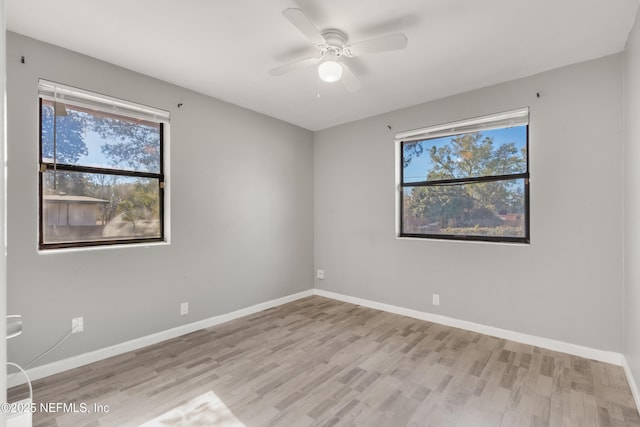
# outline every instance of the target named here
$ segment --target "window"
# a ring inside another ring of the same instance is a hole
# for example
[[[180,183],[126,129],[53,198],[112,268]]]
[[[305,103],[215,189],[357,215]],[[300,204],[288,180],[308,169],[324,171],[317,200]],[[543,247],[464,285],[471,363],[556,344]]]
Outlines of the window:
[[[164,141],[169,121],[169,113],[63,85],[39,80],[40,121],[39,218],[39,248],[45,249],[165,241],[164,204],[165,200]]]
[[[396,139],[399,149],[399,183],[398,188],[399,236],[445,239],[529,243],[529,223],[528,108],[396,134]]]

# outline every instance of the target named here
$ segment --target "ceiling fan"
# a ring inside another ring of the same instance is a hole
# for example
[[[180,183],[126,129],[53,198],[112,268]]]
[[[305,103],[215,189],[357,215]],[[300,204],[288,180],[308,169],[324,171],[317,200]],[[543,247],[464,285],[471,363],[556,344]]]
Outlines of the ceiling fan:
[[[310,40],[319,51],[319,56],[305,58],[270,70],[269,74],[273,76],[279,76],[306,66],[318,64],[318,76],[322,81],[332,83],[340,80],[350,92],[358,90],[361,86],[360,82],[342,59],[344,57],[355,57],[365,54],[404,49],[407,45],[407,37],[402,33],[394,33],[346,45],[347,37],[345,33],[336,29],[330,29],[320,32],[317,28],[306,16],[301,9],[294,8],[288,8],[281,13],[304,35]]]

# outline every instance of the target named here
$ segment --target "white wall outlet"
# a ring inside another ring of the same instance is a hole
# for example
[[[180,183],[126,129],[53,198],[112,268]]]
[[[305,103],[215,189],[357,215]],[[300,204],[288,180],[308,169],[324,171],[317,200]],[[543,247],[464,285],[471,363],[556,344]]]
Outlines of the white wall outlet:
[[[316,275],[317,279],[323,280],[325,277],[325,273],[323,269],[317,269],[317,273]]]
[[[83,319],[83,317],[79,317],[75,318],[72,318],[72,333],[74,334],[83,332],[84,328]]]
[[[436,306],[440,305],[440,301],[439,294],[432,294],[432,304]]]
[[[182,302],[180,306],[180,315],[187,315],[189,310],[188,306],[188,302]]]

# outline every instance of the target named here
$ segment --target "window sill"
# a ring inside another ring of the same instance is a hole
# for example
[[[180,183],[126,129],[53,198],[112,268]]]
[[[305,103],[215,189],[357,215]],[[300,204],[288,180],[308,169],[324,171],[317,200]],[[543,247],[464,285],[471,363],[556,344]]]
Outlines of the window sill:
[[[531,242],[519,242],[497,241],[482,240],[466,239],[453,239],[445,238],[425,237],[421,237],[407,236],[395,235],[396,240],[419,241],[437,242],[454,243],[465,243],[491,245],[499,245],[512,247],[515,246],[520,246],[527,247],[531,246]]]
[[[131,248],[143,248],[147,249],[159,246],[170,246],[170,241],[162,241],[161,242],[133,243],[102,245],[79,247],[58,248],[52,249],[38,249],[36,253],[43,255],[67,253],[106,250],[121,250]]]

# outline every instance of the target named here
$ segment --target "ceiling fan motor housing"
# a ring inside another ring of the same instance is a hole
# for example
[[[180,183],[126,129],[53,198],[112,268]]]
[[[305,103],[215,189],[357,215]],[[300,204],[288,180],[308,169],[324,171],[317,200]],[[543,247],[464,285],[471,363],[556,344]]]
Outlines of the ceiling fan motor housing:
[[[346,34],[336,29],[329,29],[322,32],[322,35],[326,42],[327,43],[318,46],[322,53],[323,57],[332,56],[338,57],[343,56],[351,56],[346,48],[346,44],[347,38]]]

